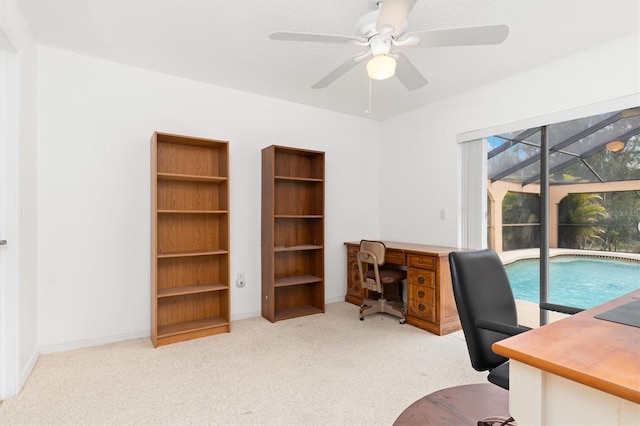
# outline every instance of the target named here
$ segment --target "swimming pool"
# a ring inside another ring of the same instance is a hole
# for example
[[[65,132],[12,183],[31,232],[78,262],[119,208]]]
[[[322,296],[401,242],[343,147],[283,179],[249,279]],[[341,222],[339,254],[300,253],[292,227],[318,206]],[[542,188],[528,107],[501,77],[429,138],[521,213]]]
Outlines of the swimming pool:
[[[549,268],[549,302],[583,308],[589,308],[625,294],[636,289],[640,288],[640,262],[605,258],[574,256],[557,256],[550,259]],[[515,298],[536,303],[539,303],[539,259],[521,260],[505,265]]]

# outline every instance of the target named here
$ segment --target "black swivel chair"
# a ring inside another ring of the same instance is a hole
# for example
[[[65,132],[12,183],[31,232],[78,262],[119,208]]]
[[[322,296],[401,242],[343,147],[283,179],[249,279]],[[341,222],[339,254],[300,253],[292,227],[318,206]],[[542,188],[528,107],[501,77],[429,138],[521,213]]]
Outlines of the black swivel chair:
[[[507,275],[501,260],[494,250],[484,248],[484,250],[453,252],[449,253],[449,259],[454,296],[473,368],[478,371],[489,371],[488,381],[509,390],[509,368],[508,359],[493,352],[491,348],[492,344],[508,337],[530,330],[530,328],[518,325],[516,304]],[[580,312],[580,309],[560,305],[540,304],[540,308],[570,314]]]

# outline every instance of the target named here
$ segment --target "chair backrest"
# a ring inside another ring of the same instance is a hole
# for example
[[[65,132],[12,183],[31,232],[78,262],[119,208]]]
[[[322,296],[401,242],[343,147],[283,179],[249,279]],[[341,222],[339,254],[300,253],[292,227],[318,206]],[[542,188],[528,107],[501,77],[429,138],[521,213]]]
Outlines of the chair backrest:
[[[383,242],[378,241],[362,240],[360,244],[360,249],[357,255],[358,271],[362,287],[372,291],[381,292],[383,291],[378,267],[383,265],[385,261],[385,256],[386,248]],[[368,268],[365,264],[374,271],[374,278],[367,277]]]
[[[450,252],[449,257],[454,296],[473,368],[479,371],[491,370],[504,362],[508,359],[494,353],[491,348],[492,344],[508,336],[476,327],[476,320],[482,319],[514,326],[518,326],[517,311],[514,296],[505,270],[501,260],[495,251],[490,249],[485,250]]]

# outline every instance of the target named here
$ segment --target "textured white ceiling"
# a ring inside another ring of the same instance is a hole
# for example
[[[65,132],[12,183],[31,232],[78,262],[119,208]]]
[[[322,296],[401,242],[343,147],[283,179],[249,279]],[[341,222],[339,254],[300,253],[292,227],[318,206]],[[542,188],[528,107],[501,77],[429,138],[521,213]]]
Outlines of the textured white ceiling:
[[[117,62],[362,117],[369,104],[369,84],[364,61],[326,89],[310,89],[313,84],[343,62],[364,49],[353,46],[332,44],[274,41],[267,38],[272,31],[291,31],[354,35],[356,20],[377,6],[371,0],[22,0],[20,4],[37,41],[41,44]],[[495,46],[453,47],[403,50],[429,82],[427,86],[410,93],[396,78],[372,82],[372,118],[381,120],[606,42],[640,31],[640,0],[418,0],[408,20],[408,31],[508,23],[511,32],[505,43]],[[623,66],[626,58],[616,58],[617,65]]]

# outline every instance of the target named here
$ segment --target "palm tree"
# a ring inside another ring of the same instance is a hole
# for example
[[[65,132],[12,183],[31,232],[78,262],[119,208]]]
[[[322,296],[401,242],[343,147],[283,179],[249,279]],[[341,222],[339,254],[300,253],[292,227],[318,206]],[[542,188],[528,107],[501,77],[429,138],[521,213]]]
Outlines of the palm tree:
[[[536,194],[509,192],[505,195],[502,206],[503,218],[503,250],[510,250],[539,247],[540,235],[539,219],[540,207],[540,197]],[[509,225],[520,225],[511,227]]]
[[[591,247],[596,241],[601,241],[605,231],[604,228],[597,226],[598,221],[609,216],[605,208],[601,204],[602,197],[594,193],[579,193],[577,194],[570,194],[561,201],[559,205],[559,246],[562,247],[582,249]]]
[[[602,204],[610,214],[607,219],[599,221],[599,224],[605,227],[606,231],[604,236],[605,240],[604,248],[608,251],[620,251],[640,253],[640,242],[638,226],[637,226],[640,221],[640,191],[617,191],[617,192],[602,193],[603,199]]]

